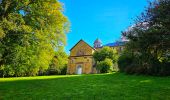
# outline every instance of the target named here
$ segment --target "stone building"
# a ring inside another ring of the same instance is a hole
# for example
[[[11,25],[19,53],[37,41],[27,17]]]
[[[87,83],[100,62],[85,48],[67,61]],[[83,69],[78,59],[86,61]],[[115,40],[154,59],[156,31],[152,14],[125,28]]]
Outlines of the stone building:
[[[94,67],[93,69],[94,61],[92,54],[95,52],[95,49],[85,42],[86,41],[80,40],[74,47],[70,49],[70,54],[68,63],[67,72],[69,74],[85,74],[96,73],[96,71]]]
[[[119,41],[111,43],[109,43],[105,45],[102,46],[102,44],[101,40],[97,39],[94,42],[94,47],[90,46],[89,44],[82,40],[81,40],[70,49],[70,54],[68,62],[67,73],[68,74],[86,74],[97,73],[97,71],[95,67],[94,68],[95,62],[93,58],[93,53],[97,50],[99,50],[105,46],[110,46],[108,47],[114,48],[118,50],[118,52],[121,52],[123,50],[125,43],[124,41]]]

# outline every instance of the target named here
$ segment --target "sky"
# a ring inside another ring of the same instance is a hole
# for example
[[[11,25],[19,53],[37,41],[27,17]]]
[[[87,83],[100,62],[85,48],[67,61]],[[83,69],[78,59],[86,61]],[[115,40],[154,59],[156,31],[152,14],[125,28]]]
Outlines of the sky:
[[[81,39],[82,39],[86,42],[92,46],[93,46],[94,41],[98,38],[102,41],[102,44],[105,44],[113,42],[120,39],[121,35],[121,31],[125,30],[130,26],[134,24],[134,19],[144,11],[146,6],[148,5],[147,0],[58,0],[63,3],[64,13],[65,16],[67,16],[71,24],[70,31],[67,35],[67,44],[65,48],[65,50],[69,55],[69,50]]]

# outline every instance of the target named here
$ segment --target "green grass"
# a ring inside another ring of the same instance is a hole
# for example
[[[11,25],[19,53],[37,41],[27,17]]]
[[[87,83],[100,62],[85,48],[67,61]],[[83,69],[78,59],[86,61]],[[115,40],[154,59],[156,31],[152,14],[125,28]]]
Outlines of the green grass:
[[[78,76],[78,75],[56,76],[44,76],[32,77],[10,78],[0,78],[0,100],[55,100],[108,100],[170,100],[170,77],[161,77],[141,76],[127,75],[119,73],[114,73],[112,74],[88,75],[84,75]]]

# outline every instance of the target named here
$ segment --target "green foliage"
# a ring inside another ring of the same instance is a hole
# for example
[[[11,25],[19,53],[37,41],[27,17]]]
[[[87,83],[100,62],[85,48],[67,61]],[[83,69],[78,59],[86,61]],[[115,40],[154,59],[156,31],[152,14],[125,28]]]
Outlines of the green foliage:
[[[152,2],[151,2],[149,6],[146,10],[141,16],[136,19],[136,23],[130,30],[123,33],[126,37],[127,36],[130,41],[127,45],[127,50],[132,53],[133,53],[134,57],[133,59],[135,59],[130,63],[132,64],[127,65],[128,70],[125,71],[128,73],[146,74],[153,75],[164,75],[166,74],[163,74],[163,69],[167,75],[170,75],[167,71],[170,72],[170,68],[166,67],[165,67],[170,61],[170,55],[169,57],[170,51],[170,27],[169,29],[170,23],[170,13],[169,15],[170,7],[170,0],[156,0]],[[123,58],[124,54],[120,59],[122,63],[123,60],[128,61],[128,56],[124,58]],[[121,65],[119,62],[119,67],[121,67]]]
[[[111,59],[106,58],[104,61],[102,61],[98,62],[96,67],[98,71],[99,69],[100,73],[107,73],[113,71],[113,64]]]
[[[66,41],[65,34],[68,30],[68,22],[67,18],[63,15],[62,10],[63,12],[62,6],[58,1],[54,0],[2,0],[2,2],[0,5],[0,49],[0,62],[0,66],[4,69],[0,71],[2,76],[31,76],[36,75],[40,72],[41,73],[48,69],[49,66],[54,55],[55,50],[59,50],[57,49],[65,45]]]
[[[31,77],[9,78],[0,78],[0,99],[3,100],[16,100],[21,100],[29,98],[29,99],[36,100],[43,100],[41,99],[50,100],[62,100],[71,99],[75,100],[75,98],[81,100],[95,100],[108,100],[151,100],[149,99],[158,100],[170,100],[170,88],[169,90],[170,84],[170,77],[157,77],[145,76],[127,75],[120,73],[115,73],[111,74],[107,74],[89,75],[80,75],[82,76],[75,75],[53,76],[39,76]]]
[[[114,64],[117,60],[118,58],[118,51],[117,53],[116,49],[113,49],[109,47],[103,47],[101,50],[94,52],[93,56],[95,60],[96,61],[100,61],[98,62],[103,61],[107,58],[112,60]]]
[[[169,75],[170,71],[168,66],[169,66],[170,63],[166,62],[160,63],[157,59],[148,57],[149,58],[145,60],[145,63],[143,59],[144,56],[140,54],[136,54],[132,52],[125,52],[119,57],[118,62],[119,71],[121,72],[125,72],[129,74],[138,74],[153,75],[165,76]],[[148,55],[146,53],[145,57],[150,55]]]
[[[134,58],[133,54],[129,53],[125,52],[127,53],[123,52],[125,53],[122,53],[118,59],[118,67],[120,72],[122,72],[126,71],[128,66],[131,64],[132,64],[132,63],[134,59]]]
[[[116,72],[117,67],[116,69],[117,62],[118,56],[119,58],[117,50],[109,47],[103,47],[101,50],[97,51],[94,52],[93,57],[94,58],[96,62],[96,66],[97,70],[101,72],[102,73],[104,73],[115,70]],[[113,65],[114,63],[114,67]]]
[[[54,74],[52,75],[60,74],[65,75],[67,70],[68,57],[66,53],[61,51],[57,52],[56,51],[55,55],[52,60],[49,68],[47,72],[48,76],[50,73],[50,75]]]

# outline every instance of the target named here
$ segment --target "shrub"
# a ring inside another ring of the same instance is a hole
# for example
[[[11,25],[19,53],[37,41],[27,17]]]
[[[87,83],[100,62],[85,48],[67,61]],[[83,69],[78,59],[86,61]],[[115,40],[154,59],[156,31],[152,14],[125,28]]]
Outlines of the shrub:
[[[142,74],[147,75],[162,76],[166,76],[170,75],[170,62],[166,61],[160,61],[156,58],[150,56],[142,55],[135,55],[132,53],[127,52],[125,53],[124,53],[119,57],[118,62],[118,67],[120,72],[124,72],[128,74]]]
[[[128,66],[130,66],[132,63],[134,58],[132,54],[128,53],[123,53],[118,59],[118,67],[120,72],[123,72],[129,69]]]
[[[66,64],[61,67],[60,68],[56,66],[49,66],[51,67],[47,70],[46,74],[49,75],[66,75],[67,69],[67,64]]]
[[[58,74],[62,75],[66,74],[67,67],[67,63],[68,57],[66,53],[64,52],[56,52],[54,57],[53,60],[52,60],[50,65],[47,71],[47,75],[58,75]]]
[[[97,70],[101,72],[99,73],[107,73],[113,70],[113,64],[111,59],[106,58],[105,60],[97,63]]]
[[[163,63],[160,69],[159,74],[159,75],[163,76],[167,76],[170,75],[170,62],[165,62],[167,63]]]

